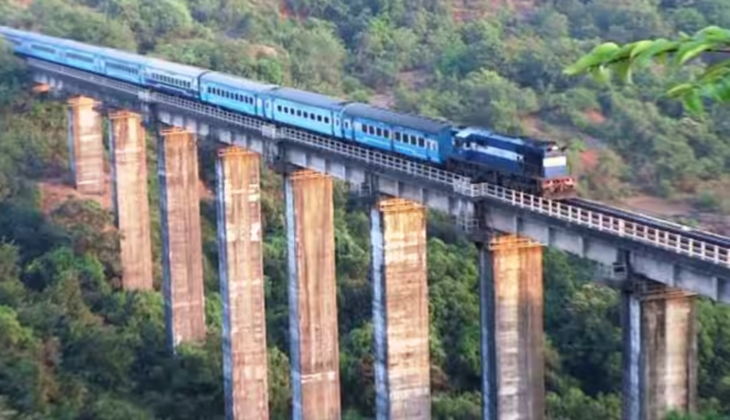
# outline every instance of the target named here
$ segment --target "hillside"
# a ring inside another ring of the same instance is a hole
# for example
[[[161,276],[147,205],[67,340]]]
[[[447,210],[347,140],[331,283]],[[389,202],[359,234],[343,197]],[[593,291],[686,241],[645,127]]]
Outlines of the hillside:
[[[282,3],[251,0],[0,0],[0,24],[31,27],[50,34],[137,51],[258,79],[486,126],[508,133],[529,133],[567,144],[583,195],[719,223],[730,208],[730,130],[728,109],[714,108],[707,122],[688,121],[678,104],[659,97],[670,75],[650,74],[637,77],[635,86],[598,87],[589,79],[564,77],[562,68],[606,38],[621,41],[694,30],[710,22],[730,26],[730,4],[726,0],[664,1],[643,0],[534,2],[483,0],[288,0]],[[209,193],[214,181],[213,150],[201,150],[203,236],[207,307],[210,335],[204,346],[183,348],[176,358],[165,352],[161,294],[120,292],[117,238],[108,209],[108,198],[81,197],[57,181],[68,176],[64,104],[30,97],[23,74],[7,52],[0,51],[0,406],[0,417],[16,420],[174,420],[224,419],[220,335],[221,325],[214,210]],[[549,420],[620,419],[621,336],[618,292],[593,283],[594,267],[549,249],[544,253],[547,405]],[[429,282],[433,408],[433,419],[472,419],[480,417],[479,315],[476,250],[436,213],[429,218]],[[366,209],[349,200],[343,185],[337,186],[335,203],[342,400],[345,420],[372,419],[374,409],[371,290],[368,278],[368,222]],[[272,418],[290,418],[290,397],[286,268],[280,177],[264,170],[265,265]],[[702,411],[730,415],[730,309],[704,300],[699,304],[700,394]],[[160,282],[159,213],[152,211],[157,286]],[[157,178],[150,167],[150,200],[153,210],[158,206]],[[150,166],[154,155],[154,142],[150,142]]]

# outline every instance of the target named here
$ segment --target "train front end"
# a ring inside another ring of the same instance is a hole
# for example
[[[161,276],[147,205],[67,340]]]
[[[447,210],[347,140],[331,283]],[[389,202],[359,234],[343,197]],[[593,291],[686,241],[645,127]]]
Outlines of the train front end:
[[[577,194],[577,185],[576,180],[571,174],[565,150],[554,144],[545,147],[541,167],[542,167],[541,186],[541,196],[548,199],[561,200],[575,197]]]

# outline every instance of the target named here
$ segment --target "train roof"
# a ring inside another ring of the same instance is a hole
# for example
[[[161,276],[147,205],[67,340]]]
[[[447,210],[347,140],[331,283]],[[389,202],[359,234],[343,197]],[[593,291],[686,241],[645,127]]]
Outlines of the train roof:
[[[217,72],[211,72],[203,76],[203,82],[207,81],[219,83],[228,85],[233,88],[239,88],[254,92],[260,92],[273,89],[277,87],[277,85],[268,84],[244,78]]]
[[[466,138],[473,135],[495,139],[519,145],[523,145],[541,148],[547,148],[556,144],[556,142],[551,140],[542,140],[524,136],[525,137],[516,137],[500,134],[481,127],[468,127],[459,131],[455,136],[462,138]]]
[[[107,58],[136,62],[138,64],[144,64],[147,58],[136,53],[135,53],[124,50],[117,49],[106,47],[99,47],[98,53],[103,55]]]
[[[160,58],[149,56],[145,56],[146,60],[145,64],[148,66],[159,70],[185,74],[186,75],[196,77],[203,73],[209,71],[205,69],[193,66],[171,62]]]
[[[0,33],[8,36],[12,36],[21,37],[26,39],[31,40],[46,42],[52,42],[58,44],[63,44],[66,40],[59,38],[50,36],[35,32],[15,29],[10,27],[0,26]]]
[[[22,36],[30,34],[29,32],[22,31],[12,28],[5,26],[0,25],[0,34],[6,35],[4,34],[11,35]]]
[[[397,112],[387,109],[361,103],[351,103],[345,108],[344,112],[355,117],[360,117],[408,128],[431,134],[441,133],[443,130],[451,128],[451,124],[447,122],[419,116]]]
[[[288,87],[278,87],[270,92],[273,97],[279,98],[317,107],[330,109],[331,110],[339,110],[348,101],[338,98],[334,98],[329,96]]]

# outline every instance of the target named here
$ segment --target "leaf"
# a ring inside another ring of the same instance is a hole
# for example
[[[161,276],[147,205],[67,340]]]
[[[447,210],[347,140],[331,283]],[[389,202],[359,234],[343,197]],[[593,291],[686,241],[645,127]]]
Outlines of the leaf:
[[[607,59],[606,61],[618,61],[628,59],[631,51],[635,48],[635,43],[626,44],[613,52]]]
[[[665,93],[667,97],[673,98],[685,95],[688,92],[695,89],[695,85],[691,83],[682,83],[670,89]]]
[[[632,83],[631,62],[627,60],[623,60],[615,64],[614,67],[619,79],[627,83]]]
[[[607,59],[620,48],[616,43],[611,42],[607,42],[596,47],[591,54],[595,57],[601,60],[605,60]]]
[[[597,46],[587,55],[583,56],[575,63],[565,69],[563,73],[567,75],[575,75],[587,71],[593,72],[598,66],[601,66],[611,59],[612,54],[619,50],[619,46],[615,43],[609,42]]]
[[[675,64],[682,65],[688,61],[696,57],[703,52],[713,47],[713,44],[708,43],[704,42],[692,42],[686,44],[680,48],[675,56]]]
[[[683,104],[685,108],[688,113],[694,116],[699,116],[703,115],[703,110],[702,101],[700,95],[698,91],[693,89],[684,94],[683,100]]]
[[[704,83],[712,81],[713,79],[725,77],[730,77],[730,59],[717,63],[716,63],[706,68],[703,74],[699,78],[698,80]]]
[[[643,52],[652,45],[653,45],[653,41],[651,40],[643,40],[635,43],[635,45],[629,57],[633,60],[635,57]]]
[[[706,41],[719,42],[730,42],[730,30],[729,30],[713,25],[714,26],[709,26],[698,31],[695,35],[695,39],[701,39]]]
[[[610,69],[605,66],[601,65],[592,69],[591,73],[595,81],[600,84],[606,84],[610,79],[610,73],[611,75]]]
[[[725,102],[730,101],[730,78],[729,78],[718,81],[720,82],[707,84],[703,86],[701,91],[701,95],[719,102]]]
[[[638,64],[643,65],[648,64],[649,61],[656,56],[662,53],[670,52],[678,47],[679,43],[674,41],[670,41],[666,39],[661,38],[654,41],[653,40],[653,44],[640,54],[636,58]]]

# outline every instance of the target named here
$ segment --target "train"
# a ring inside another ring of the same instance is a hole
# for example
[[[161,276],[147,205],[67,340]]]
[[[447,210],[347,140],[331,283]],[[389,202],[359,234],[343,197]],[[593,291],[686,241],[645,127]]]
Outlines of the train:
[[[447,121],[419,116],[288,87],[270,84],[187,65],[170,62],[152,57],[11,28],[0,26],[0,36],[8,42],[16,55],[47,61],[141,86],[145,88],[196,100],[209,105],[259,118],[275,124],[288,126],[419,161],[469,177],[475,182],[485,182],[553,200],[561,200],[576,197],[576,181],[570,170],[565,149],[553,141],[503,135],[484,127],[456,125]]]

